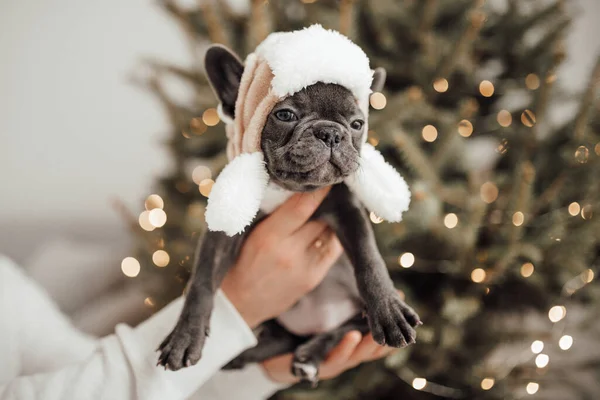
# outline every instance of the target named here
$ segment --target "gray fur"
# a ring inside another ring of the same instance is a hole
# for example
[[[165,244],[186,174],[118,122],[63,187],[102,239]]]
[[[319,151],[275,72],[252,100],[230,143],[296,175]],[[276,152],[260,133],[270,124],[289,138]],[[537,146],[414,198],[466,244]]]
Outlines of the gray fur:
[[[326,355],[350,329],[356,329],[366,333],[368,325],[376,342],[400,348],[415,342],[415,326],[420,324],[418,315],[400,299],[393,285],[384,262],[377,248],[371,224],[363,206],[342,181],[358,168],[362,130],[352,126],[353,122],[366,120],[351,92],[339,85],[317,83],[278,103],[269,116],[262,133],[261,143],[270,179],[286,189],[300,192],[309,191],[333,184],[332,190],[311,218],[325,220],[338,236],[345,252],[320,285],[276,321],[269,321],[270,327],[277,326],[279,334],[260,337],[258,346],[245,352],[229,364],[229,368],[238,368],[249,362],[259,362],[270,357],[296,349],[293,373],[305,380],[315,381],[318,377],[312,375]],[[209,331],[209,320],[215,292],[229,268],[235,263],[244,240],[261,218],[257,218],[251,227],[241,234],[230,238],[219,232],[207,232],[199,245],[195,260],[195,271],[190,281],[183,311],[174,329],[159,347],[160,353],[158,364],[172,370],[195,364],[200,359],[205,337]],[[207,72],[218,97],[232,104],[231,93],[236,93],[243,67],[237,58],[221,46],[209,50],[207,54]],[[320,312],[327,301],[337,301],[350,306],[348,313],[332,330],[330,315]],[[381,90],[386,73],[379,68],[375,75],[373,90]],[[315,327],[304,328],[306,314],[323,317]],[[296,119],[283,121],[278,116],[283,109],[294,113]],[[362,318],[361,309],[368,319]]]

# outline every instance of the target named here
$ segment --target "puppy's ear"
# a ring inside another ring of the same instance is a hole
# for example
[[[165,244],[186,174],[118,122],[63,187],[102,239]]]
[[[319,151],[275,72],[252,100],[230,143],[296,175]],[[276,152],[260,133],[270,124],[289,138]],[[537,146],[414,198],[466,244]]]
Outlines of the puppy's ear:
[[[386,76],[386,72],[384,68],[380,67],[379,67],[374,70],[373,79],[371,86],[372,93],[373,92],[380,92],[382,91],[385,84]]]
[[[220,45],[213,45],[207,50],[204,61],[205,65],[205,71],[215,93],[221,103],[223,112],[232,119],[234,118],[235,103],[237,98],[241,79],[244,68],[242,61],[231,51],[225,47]]]

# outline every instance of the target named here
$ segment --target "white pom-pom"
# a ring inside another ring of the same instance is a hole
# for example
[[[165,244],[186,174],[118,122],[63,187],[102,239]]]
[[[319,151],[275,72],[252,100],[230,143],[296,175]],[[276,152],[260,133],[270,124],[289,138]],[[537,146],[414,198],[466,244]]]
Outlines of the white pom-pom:
[[[222,231],[231,236],[242,232],[253,220],[259,210],[269,179],[264,163],[263,153],[259,152],[241,154],[232,160],[221,172],[211,190],[205,215],[209,230],[214,231]]]
[[[378,216],[390,222],[398,222],[402,220],[402,215],[409,207],[411,195],[408,185],[400,174],[389,164],[384,159],[380,152],[368,143],[364,143],[362,146],[360,166],[356,172],[344,181],[352,191],[367,208]]]

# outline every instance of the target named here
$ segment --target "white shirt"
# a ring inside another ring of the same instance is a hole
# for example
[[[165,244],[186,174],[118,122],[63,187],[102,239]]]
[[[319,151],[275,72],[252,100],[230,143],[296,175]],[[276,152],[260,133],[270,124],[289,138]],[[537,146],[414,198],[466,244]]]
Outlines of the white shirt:
[[[74,400],[167,399],[172,400],[192,398],[205,400],[264,399],[283,386],[269,380],[259,365],[252,365],[240,371],[222,372],[220,368],[242,351],[255,345],[256,338],[236,310],[221,291],[216,294],[215,305],[211,319],[211,334],[206,341],[202,359],[194,366],[175,372],[156,367],[157,355],[155,349],[174,326],[183,305],[183,299],[179,298],[135,328],[119,324],[112,335],[97,340],[75,329],[44,292],[13,263],[0,255],[0,400],[7,400]]]

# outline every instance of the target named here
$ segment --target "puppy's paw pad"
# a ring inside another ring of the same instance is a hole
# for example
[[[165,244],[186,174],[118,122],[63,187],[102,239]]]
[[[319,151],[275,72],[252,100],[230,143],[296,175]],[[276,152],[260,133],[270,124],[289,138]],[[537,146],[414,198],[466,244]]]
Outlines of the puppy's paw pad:
[[[314,387],[318,381],[318,366],[313,363],[309,361],[303,362],[295,360],[292,364],[292,374],[297,377],[304,381],[312,382],[311,383]]]

